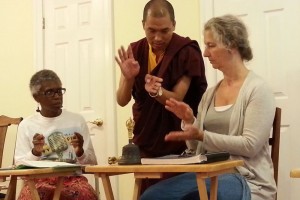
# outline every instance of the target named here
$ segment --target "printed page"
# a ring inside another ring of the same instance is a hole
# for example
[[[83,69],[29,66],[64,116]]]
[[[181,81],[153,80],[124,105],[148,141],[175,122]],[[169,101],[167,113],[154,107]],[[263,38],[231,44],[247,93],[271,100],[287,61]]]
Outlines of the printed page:
[[[68,163],[64,162],[48,161],[22,161],[22,164],[21,165],[29,167],[41,168],[54,167],[52,168],[65,167],[79,167],[82,165]]]

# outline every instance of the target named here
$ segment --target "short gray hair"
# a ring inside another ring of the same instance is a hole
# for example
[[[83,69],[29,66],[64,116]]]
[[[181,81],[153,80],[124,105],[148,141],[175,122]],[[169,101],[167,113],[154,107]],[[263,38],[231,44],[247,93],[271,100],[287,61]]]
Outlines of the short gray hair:
[[[224,15],[220,17],[215,17],[206,22],[206,23],[204,27],[204,31],[212,31],[214,38],[215,39],[225,45],[226,47],[230,48],[234,48],[238,49],[242,59],[248,61],[250,61],[253,57],[252,51],[249,42],[247,29],[244,23],[237,17],[233,15]]]
[[[38,93],[41,87],[43,82],[48,81],[53,81],[57,82],[61,84],[61,81],[57,74],[54,71],[46,69],[44,69],[37,72],[31,77],[29,86],[32,94],[33,95]]]

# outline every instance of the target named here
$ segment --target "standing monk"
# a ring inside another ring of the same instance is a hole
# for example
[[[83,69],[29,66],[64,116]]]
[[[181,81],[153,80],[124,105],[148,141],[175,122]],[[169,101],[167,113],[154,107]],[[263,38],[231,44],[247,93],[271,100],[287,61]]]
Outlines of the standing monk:
[[[197,41],[184,37],[178,35],[174,32],[176,23],[175,19],[174,10],[171,4],[165,0],[151,0],[144,6],[143,18],[142,22],[146,37],[130,44],[126,51],[122,46],[118,51],[118,56],[116,60],[120,67],[122,73],[120,78],[119,87],[117,91],[117,101],[120,106],[126,106],[133,96],[135,101],[132,108],[133,116],[135,122],[133,142],[138,145],[141,153],[141,157],[152,157],[161,156],[169,154],[181,154],[186,148],[185,142],[166,142],[164,139],[165,135],[174,130],[181,130],[180,125],[181,121],[172,113],[165,109],[165,101],[171,97],[179,101],[183,101],[191,107],[195,116],[197,115],[197,107],[207,87],[204,65],[201,51]]]

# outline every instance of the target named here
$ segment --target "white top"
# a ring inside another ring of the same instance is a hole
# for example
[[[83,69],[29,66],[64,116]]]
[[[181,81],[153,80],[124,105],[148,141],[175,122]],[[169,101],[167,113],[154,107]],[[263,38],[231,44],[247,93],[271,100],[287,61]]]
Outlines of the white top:
[[[17,165],[22,163],[22,160],[30,160],[35,161],[44,159],[47,160],[57,160],[55,159],[66,160],[70,159],[72,160],[76,160],[77,163],[84,164],[97,164],[97,160],[94,151],[91,141],[89,131],[86,123],[84,119],[81,115],[63,110],[60,116],[52,118],[43,117],[39,112],[22,120],[19,125],[18,129],[15,153],[15,164]],[[44,150],[42,156],[38,157],[32,154],[33,142],[32,144],[33,137],[36,133],[40,133],[45,137],[45,141]],[[84,142],[83,146],[84,152],[81,157],[77,157],[70,142],[74,132],[76,132],[82,135]]]
[[[220,106],[214,107],[217,112],[225,111],[229,109],[229,107],[230,109],[233,104],[228,104],[230,105]]]

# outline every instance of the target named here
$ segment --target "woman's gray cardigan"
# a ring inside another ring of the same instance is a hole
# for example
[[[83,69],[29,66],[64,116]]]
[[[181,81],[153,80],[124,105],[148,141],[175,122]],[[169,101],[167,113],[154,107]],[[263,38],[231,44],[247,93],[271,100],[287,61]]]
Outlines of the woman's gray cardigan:
[[[276,191],[276,186],[273,173],[273,164],[270,155],[268,140],[272,126],[275,112],[275,101],[272,91],[264,80],[253,72],[250,70],[241,88],[238,96],[234,104],[229,126],[229,131],[228,135],[217,134],[209,131],[204,131],[204,138],[203,142],[188,141],[187,145],[196,149],[195,144],[197,144],[197,153],[203,152],[204,149],[208,151],[228,151],[231,155],[230,159],[240,159],[244,161],[244,167],[237,167],[237,171],[246,178],[247,182],[250,187],[251,191],[252,200],[271,200],[275,199]],[[203,131],[203,122],[207,111],[216,90],[221,81],[216,86],[207,90],[203,96],[198,108],[197,125]]]

